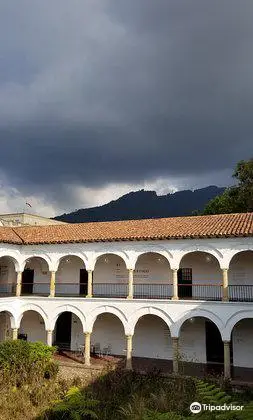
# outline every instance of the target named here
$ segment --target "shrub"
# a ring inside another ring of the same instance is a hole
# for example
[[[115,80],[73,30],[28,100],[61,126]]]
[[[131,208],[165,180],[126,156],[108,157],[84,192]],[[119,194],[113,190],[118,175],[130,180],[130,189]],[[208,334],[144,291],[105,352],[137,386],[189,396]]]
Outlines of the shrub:
[[[54,420],[69,420],[76,419],[74,420],[91,419],[99,419],[94,410],[97,405],[98,401],[88,397],[77,387],[71,387],[63,399],[56,402],[54,406],[50,409],[45,412],[39,419]]]
[[[29,383],[32,381],[41,379],[47,374],[51,375],[51,374],[56,372],[57,368],[53,366],[52,356],[56,349],[39,342],[33,343],[22,340],[14,340],[12,341],[5,341],[0,343],[0,368],[5,378],[10,380],[15,385],[19,385],[23,383]]]

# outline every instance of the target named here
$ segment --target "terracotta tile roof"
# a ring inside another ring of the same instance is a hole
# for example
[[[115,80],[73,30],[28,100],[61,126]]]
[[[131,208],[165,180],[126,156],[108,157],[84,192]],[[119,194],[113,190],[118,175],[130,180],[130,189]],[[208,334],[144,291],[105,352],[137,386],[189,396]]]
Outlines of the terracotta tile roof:
[[[253,236],[253,213],[242,213],[240,214],[227,214],[204,216],[178,217],[171,218],[151,219],[108,222],[98,222],[75,224],[40,226],[32,226],[9,228],[11,227],[0,227],[0,242],[4,242],[16,244],[39,244],[95,242],[110,241],[139,240],[171,239],[220,237]]]
[[[0,226],[0,243],[8,243],[17,244],[21,244],[23,243],[21,239],[15,232],[12,228],[8,227],[4,227]]]

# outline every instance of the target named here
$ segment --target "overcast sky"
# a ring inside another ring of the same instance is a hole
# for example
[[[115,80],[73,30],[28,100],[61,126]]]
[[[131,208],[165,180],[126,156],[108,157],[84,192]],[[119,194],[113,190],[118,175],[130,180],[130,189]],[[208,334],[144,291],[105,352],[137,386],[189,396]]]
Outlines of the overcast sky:
[[[186,188],[192,189],[212,184],[227,185],[232,183],[231,174],[236,161],[253,157],[253,1],[249,0],[24,0],[0,0],[0,212],[22,211],[25,201],[31,202],[33,211],[51,217],[62,212],[105,203],[129,191],[142,188],[155,190],[160,194]]]

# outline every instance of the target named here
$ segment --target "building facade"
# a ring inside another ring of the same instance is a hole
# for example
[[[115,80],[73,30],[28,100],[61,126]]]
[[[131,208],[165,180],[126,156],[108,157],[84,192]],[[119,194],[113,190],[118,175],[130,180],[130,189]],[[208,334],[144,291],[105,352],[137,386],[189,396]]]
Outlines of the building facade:
[[[157,361],[177,373],[180,365],[205,370],[207,366],[220,366],[226,378],[235,377],[241,368],[250,377],[253,373],[253,213],[235,215],[204,216],[123,222],[108,222],[44,227],[0,228],[0,339],[24,337],[30,341],[41,341],[75,351],[84,348],[86,366],[90,366],[90,353],[96,348],[114,355],[126,357],[126,368],[131,369],[133,360],[141,359]]]
[[[0,214],[0,226],[33,226],[56,225],[60,224],[64,224],[67,222],[63,222],[56,220],[36,215],[23,212],[22,213]]]

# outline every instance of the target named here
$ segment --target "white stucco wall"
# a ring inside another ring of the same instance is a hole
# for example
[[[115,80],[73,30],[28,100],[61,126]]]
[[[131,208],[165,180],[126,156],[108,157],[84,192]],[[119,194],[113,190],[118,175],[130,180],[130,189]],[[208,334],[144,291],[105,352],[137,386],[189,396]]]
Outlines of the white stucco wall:
[[[136,326],[133,341],[133,356],[140,357],[154,358],[161,359],[172,359],[172,342],[169,329],[163,320],[162,320],[156,316],[151,315],[148,315],[141,317]]]
[[[46,336],[45,325],[43,320],[39,314],[34,311],[27,311],[24,315],[21,321],[19,332],[23,334],[27,334],[27,340],[33,342],[40,341],[46,344]]]
[[[68,256],[65,258],[63,258],[59,265],[58,269],[56,273],[56,293],[73,294],[79,294],[80,273],[80,269],[84,269],[85,265],[81,259],[75,256]]]
[[[125,336],[123,327],[120,321],[114,315],[110,314],[104,314],[99,316],[95,322],[93,327],[93,331],[91,335],[91,346],[99,342],[101,350],[105,347],[111,346],[111,350],[112,354],[117,355],[125,355]],[[80,346],[84,346],[84,336],[81,323],[75,314],[72,314],[71,343],[71,350],[80,350]]]
[[[12,337],[11,330],[10,318],[8,314],[8,313],[3,312],[1,313],[0,314],[0,341],[4,341],[5,339],[9,339]]]
[[[81,349],[80,345],[81,346],[84,346],[84,335],[82,326],[80,321],[78,317],[74,314],[72,314],[71,325],[71,345],[70,347],[72,351],[80,351]]]
[[[10,293],[12,289],[12,285],[16,283],[16,276],[14,263],[7,257],[3,257],[1,258],[0,259],[0,291],[3,293]]]
[[[196,317],[205,317],[215,322],[220,330],[223,340],[229,340],[232,328],[240,319],[253,317],[252,303],[242,302],[212,302],[190,299],[183,301],[172,301],[168,299],[132,299],[97,298],[89,299],[68,297],[68,291],[65,298],[32,297],[11,298],[1,297],[0,302],[0,311],[10,311],[13,315],[11,322],[18,328],[22,313],[32,309],[39,311],[45,319],[46,329],[53,330],[56,315],[64,311],[72,311],[81,319],[82,325],[78,322],[73,325],[72,348],[79,339],[83,344],[83,331],[92,332],[92,342],[100,342],[101,347],[113,344],[112,352],[116,354],[125,354],[125,334],[133,334],[135,324],[142,315],[158,314],[170,327],[172,336],[177,337],[181,334],[180,343],[182,353],[187,355],[187,359],[200,362],[206,362],[204,320],[187,328],[184,324],[180,333],[180,326],[186,319]],[[41,282],[46,285],[50,278],[49,270],[56,270],[60,258],[70,255],[81,255],[86,263],[86,268],[93,270],[97,256],[117,252],[122,254],[128,268],[136,268],[134,284],[157,282],[171,283],[171,274],[167,262],[163,264],[156,259],[148,258],[148,254],[138,258],[142,253],[153,252],[160,252],[168,258],[171,268],[178,268],[181,260],[181,267],[192,268],[193,274],[193,293],[195,284],[214,282],[221,283],[221,268],[228,268],[232,258],[229,272],[229,284],[252,284],[253,265],[252,254],[240,254],[232,259],[233,255],[241,251],[253,249],[253,237],[246,238],[220,238],[177,240],[100,243],[19,246],[7,244],[0,244],[0,257],[11,256],[15,262],[16,271],[22,270],[26,259],[38,255],[49,260],[49,267],[45,264],[35,266],[35,285]],[[134,339],[134,351],[143,355],[155,354],[162,358],[162,333],[158,338],[158,327],[147,326],[144,322],[139,334],[144,336],[138,346],[138,322]],[[249,324],[244,331],[235,332],[234,355],[235,366],[252,365],[250,358],[252,351],[252,328]],[[111,262],[105,266],[96,266],[94,273],[94,284],[99,281],[126,282],[126,274],[122,273],[124,265],[118,257],[111,257]],[[79,283],[80,268],[84,268],[84,262],[64,264],[62,271],[60,266],[56,278],[56,286],[71,281]],[[20,332],[25,329],[33,331],[29,339],[36,340],[46,336],[44,327],[33,317],[21,322]],[[199,251],[205,251],[215,255],[219,261],[219,265],[212,260],[201,260]],[[120,320],[113,322],[109,312],[119,315],[126,331],[121,332]],[[8,279],[17,278],[12,265],[8,269]],[[92,328],[94,319],[100,313],[104,314],[95,322],[93,333]],[[190,256],[184,255],[193,251],[197,253]],[[243,338],[245,345],[240,347],[240,343]],[[143,340],[147,344],[144,352]],[[0,259],[0,265],[7,262]],[[156,342],[160,343],[155,350]],[[6,270],[2,278],[6,278]],[[39,264],[34,259],[34,265]],[[236,338],[240,332],[241,338]]]
[[[221,268],[228,268],[232,258],[229,273],[229,281],[233,284],[247,284],[252,283],[253,265],[253,252],[246,256],[242,254],[232,259],[233,255],[244,250],[253,250],[253,238],[222,238],[171,240],[155,241],[121,242],[70,244],[64,244],[24,246],[7,244],[0,244],[0,266],[2,256],[11,256],[15,262],[16,271],[22,270],[26,259],[32,259],[33,255],[44,257],[48,260],[49,268],[45,262],[43,269],[35,267],[34,291],[46,294],[48,289],[44,290],[49,283],[50,275],[49,271],[57,271],[56,278],[56,291],[60,293],[79,295],[79,288],[80,268],[95,269],[93,274],[94,288],[102,283],[117,283],[122,286],[127,286],[128,273],[125,268],[135,268],[134,279],[136,296],[150,295],[145,291],[154,291],[148,288],[150,284],[155,284],[154,295],[158,289],[157,296],[163,296],[163,289],[167,292],[166,299],[172,290],[171,285],[171,272],[169,267],[174,268],[183,267],[188,268],[192,267],[193,275],[193,297],[203,296],[203,289],[207,297],[210,287],[206,286],[201,290],[196,284],[220,284],[222,280]],[[65,259],[70,256],[70,264],[58,264],[61,258]],[[103,257],[99,258],[100,255],[109,256],[109,264],[103,263]],[[72,261],[71,255],[79,255],[82,260]],[[13,270],[11,274],[12,280],[16,281],[16,275]],[[116,252],[121,255],[125,262],[118,256],[111,255]],[[241,259],[236,268],[236,258]],[[30,266],[39,264],[32,261]],[[200,255],[199,251],[209,253]],[[253,291],[249,288],[247,293]],[[210,291],[210,297],[214,293]],[[69,282],[74,284],[68,286]]]
[[[27,268],[34,270],[34,278],[33,293],[42,293],[49,294],[50,274],[47,262],[41,258],[30,258],[24,267]]]
[[[111,314],[104,314],[97,317],[93,327],[93,331],[91,337],[91,344],[94,345],[99,342],[101,350],[105,347],[111,346],[111,353],[115,355],[124,355],[126,347],[125,335],[123,327],[119,319],[115,316]]]
[[[200,318],[195,318],[191,320],[193,321],[188,321],[184,323],[181,329],[180,338],[179,337],[180,356],[183,360],[195,363],[206,363],[206,347],[205,324],[205,320]]]
[[[238,254],[234,256],[231,262],[230,267],[228,274],[229,276],[229,284],[232,285],[240,284],[245,285],[253,285],[253,252],[246,252],[244,253]]]
[[[248,367],[253,368],[253,319],[244,319],[237,324],[234,328],[232,335],[233,355],[233,362],[234,366],[241,367]]]

